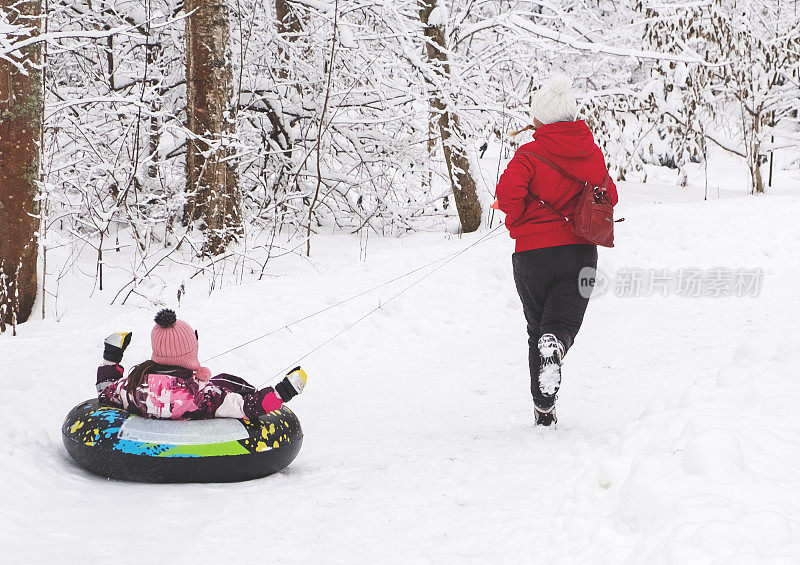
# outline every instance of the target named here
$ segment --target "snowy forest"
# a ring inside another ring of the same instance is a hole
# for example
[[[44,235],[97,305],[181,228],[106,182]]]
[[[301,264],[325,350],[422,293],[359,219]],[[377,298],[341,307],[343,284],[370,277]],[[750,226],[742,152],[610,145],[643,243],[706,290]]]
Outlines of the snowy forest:
[[[800,12],[796,0],[0,0],[0,563],[14,565],[298,563],[381,564],[800,565],[800,300]]]
[[[502,158],[508,158],[518,142],[506,135],[531,123],[526,107],[541,81],[556,69],[568,69],[581,95],[582,115],[595,133],[616,179],[648,180],[648,164],[673,171],[676,190],[687,183],[687,167],[704,164],[711,146],[747,161],[751,193],[769,191],[775,149],[796,146],[800,28],[796,1],[718,0],[703,1],[579,0],[565,2],[485,0],[356,1],[280,0],[100,1],[5,0],[0,15],[1,123],[4,170],[0,216],[0,323],[4,330],[29,318],[36,298],[43,316],[58,293],[59,279],[82,257],[94,256],[94,272],[85,272],[89,285],[119,304],[132,294],[149,295],[142,285],[176,264],[236,280],[264,277],[273,256],[289,253],[313,254],[314,233],[396,236],[421,230],[473,231],[495,219],[489,209]],[[103,277],[110,268],[128,272],[124,286],[110,287]],[[791,153],[778,166],[797,169],[799,154]]]

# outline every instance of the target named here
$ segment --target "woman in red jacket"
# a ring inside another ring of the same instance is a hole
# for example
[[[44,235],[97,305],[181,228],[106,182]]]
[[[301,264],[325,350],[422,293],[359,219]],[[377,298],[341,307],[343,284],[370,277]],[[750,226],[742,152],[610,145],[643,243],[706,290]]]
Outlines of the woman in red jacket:
[[[561,361],[573,343],[581,325],[588,302],[588,294],[579,289],[579,274],[583,268],[597,268],[597,246],[574,234],[564,217],[542,205],[541,200],[567,217],[572,217],[581,186],[530,154],[543,156],[579,178],[595,185],[601,185],[607,174],[604,158],[585,122],[576,118],[578,109],[569,78],[559,74],[551,78],[533,97],[531,112],[535,126],[534,141],[520,147],[502,175],[496,189],[498,207],[506,214],[506,224],[517,245],[512,259],[515,283],[523,305],[529,339],[529,364],[536,425],[548,426],[556,422],[555,403],[561,380]],[[615,206],[618,200],[616,187],[612,182],[606,191]]]

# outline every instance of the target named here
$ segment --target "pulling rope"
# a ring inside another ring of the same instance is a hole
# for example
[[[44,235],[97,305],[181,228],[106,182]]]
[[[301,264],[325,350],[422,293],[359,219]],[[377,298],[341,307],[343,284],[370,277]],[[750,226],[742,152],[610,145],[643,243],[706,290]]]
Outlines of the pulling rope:
[[[294,321],[269,331],[268,332],[208,358],[203,360],[204,365],[210,361],[227,354],[247,346],[251,344],[301,323],[356,299],[424,270],[434,265],[443,261],[449,262],[453,259],[475,246],[488,240],[496,236],[492,235],[502,226],[498,226],[467,247],[444,256],[403,274],[382,283],[322,309],[302,317]],[[289,369],[296,366],[292,365]]]
[[[384,305],[388,304],[441,269],[454,260],[474,247],[500,234],[494,234],[505,225],[500,224],[476,241],[459,251],[439,259],[405,274],[356,296],[361,296],[385,285],[410,275],[432,265],[441,262],[441,264],[404,288],[383,302],[340,331],[324,341],[303,355],[261,384],[259,388],[283,376],[291,369],[298,366],[301,362],[375,313],[382,309]],[[323,312],[338,305],[336,304],[321,311]],[[352,297],[340,303],[342,304],[356,297]],[[305,319],[317,314],[313,314]]]
[[[339,306],[354,300],[385,286],[409,276],[447,258],[447,256],[419,267],[409,272],[382,283],[376,286],[361,292],[346,299],[314,312],[294,321],[277,328],[209,358],[203,361],[203,364],[237,350],[290,327],[296,325]]]
[[[428,268],[445,260],[449,261],[473,247],[490,239],[500,226],[484,235],[474,243],[463,249],[437,259],[401,275],[397,276],[374,287],[368,289],[289,323],[276,328],[266,333],[217,354],[202,361],[203,364],[228,354],[281,331],[301,323],[337,307],[357,299],[377,290]]]

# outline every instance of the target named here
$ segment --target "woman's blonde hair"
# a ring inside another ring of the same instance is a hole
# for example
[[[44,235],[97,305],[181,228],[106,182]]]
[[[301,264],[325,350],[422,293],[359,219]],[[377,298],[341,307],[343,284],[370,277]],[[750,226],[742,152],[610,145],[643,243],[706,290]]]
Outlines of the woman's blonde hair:
[[[515,137],[527,131],[534,130],[536,129],[536,126],[529,124],[524,127],[524,128],[510,132],[509,135],[511,137]]]

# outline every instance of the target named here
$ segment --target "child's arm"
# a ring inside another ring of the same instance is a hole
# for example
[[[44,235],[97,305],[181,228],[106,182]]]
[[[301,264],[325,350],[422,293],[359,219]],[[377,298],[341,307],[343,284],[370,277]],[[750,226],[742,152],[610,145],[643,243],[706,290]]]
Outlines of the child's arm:
[[[98,367],[96,387],[99,395],[113,382],[122,377],[124,373],[124,369],[119,363],[122,359],[125,350],[130,343],[132,336],[132,332],[121,332],[107,336],[104,343],[103,363]]]
[[[268,387],[252,393],[246,393],[242,394],[226,391],[223,394],[222,402],[216,409],[213,415],[215,417],[219,417],[243,419],[257,419],[261,416],[275,410],[279,409],[283,404],[283,400],[277,395],[272,387]]]
[[[124,369],[120,364],[112,364],[107,362],[98,367],[96,386],[98,396],[102,394],[109,385],[123,377]]]

